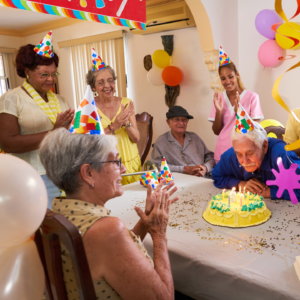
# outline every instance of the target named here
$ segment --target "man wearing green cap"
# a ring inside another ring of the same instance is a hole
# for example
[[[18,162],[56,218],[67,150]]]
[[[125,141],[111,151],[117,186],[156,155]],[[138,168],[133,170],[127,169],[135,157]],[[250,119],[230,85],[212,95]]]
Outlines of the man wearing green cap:
[[[159,167],[164,156],[165,157],[171,172],[177,172],[192,175],[203,177],[209,172],[211,172],[215,164],[214,157],[214,153],[208,150],[201,138],[195,133],[186,131],[189,120],[194,118],[181,106],[172,106],[166,114],[167,119],[167,123],[170,127],[170,131],[158,137],[153,147],[153,150],[151,156],[151,160]]]

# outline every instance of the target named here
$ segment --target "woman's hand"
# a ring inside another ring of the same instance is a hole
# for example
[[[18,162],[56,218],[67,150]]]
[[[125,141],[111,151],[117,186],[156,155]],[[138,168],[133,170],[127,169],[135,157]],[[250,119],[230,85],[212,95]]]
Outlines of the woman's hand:
[[[240,102],[240,96],[238,92],[236,92],[236,96],[234,106],[234,110],[237,115],[238,105]]]
[[[223,102],[221,98],[219,97],[219,93],[217,92],[214,93],[214,97],[213,99],[216,110],[216,111],[220,113],[222,111],[223,107]]]
[[[161,193],[161,191],[165,183],[165,180],[162,180],[156,188],[154,192],[152,194],[152,188],[150,184],[148,185],[146,202],[145,209],[145,213],[147,217],[150,214],[154,207],[159,193]],[[169,192],[169,197],[175,193],[178,189],[179,188],[175,186],[175,182],[173,180],[169,185],[164,188],[165,191]],[[175,198],[171,200],[171,204],[178,200],[179,198],[180,197],[175,197]],[[175,187],[172,189],[170,188]]]
[[[129,113],[128,109],[125,110],[124,106],[125,105],[121,104],[121,112],[117,115],[115,120],[112,125],[113,126],[113,130],[115,131],[123,126],[128,120],[130,116]]]
[[[72,121],[74,117],[75,110],[69,109],[65,110],[67,111],[57,114],[57,118],[55,123],[54,126],[53,130],[57,129],[62,127],[68,129],[70,124]]]

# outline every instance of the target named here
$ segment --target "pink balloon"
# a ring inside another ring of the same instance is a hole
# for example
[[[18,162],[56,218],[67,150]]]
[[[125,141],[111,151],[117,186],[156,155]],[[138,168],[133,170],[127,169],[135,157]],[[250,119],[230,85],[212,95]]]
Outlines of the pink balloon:
[[[280,62],[279,58],[283,56],[283,49],[277,44],[275,40],[268,40],[261,45],[258,52],[258,58],[261,64],[265,67],[274,67]]]

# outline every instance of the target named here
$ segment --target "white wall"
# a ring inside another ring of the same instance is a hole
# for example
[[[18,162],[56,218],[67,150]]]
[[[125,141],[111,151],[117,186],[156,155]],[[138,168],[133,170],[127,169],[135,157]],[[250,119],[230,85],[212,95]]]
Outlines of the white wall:
[[[288,118],[288,113],[273,99],[271,94],[273,85],[276,79],[289,68],[298,62],[299,58],[283,61],[278,67],[272,68],[267,68],[263,71],[263,67],[258,60],[257,55],[260,45],[268,39],[259,34],[255,27],[255,17],[261,10],[266,9],[274,10],[274,0],[251,0],[251,5],[249,1],[239,0],[238,28],[239,48],[239,66],[242,79],[247,89],[252,90],[259,94],[262,108],[265,118],[270,119],[275,119],[279,121],[285,126]],[[290,108],[293,109],[300,107],[299,102],[299,87],[300,69],[298,68],[284,75],[281,81],[279,91],[282,97]],[[288,18],[292,17],[296,11],[297,7],[296,1],[283,1],[283,9]],[[288,50],[285,54],[294,54],[299,56],[300,50]],[[299,16],[292,20],[299,23],[300,20]]]

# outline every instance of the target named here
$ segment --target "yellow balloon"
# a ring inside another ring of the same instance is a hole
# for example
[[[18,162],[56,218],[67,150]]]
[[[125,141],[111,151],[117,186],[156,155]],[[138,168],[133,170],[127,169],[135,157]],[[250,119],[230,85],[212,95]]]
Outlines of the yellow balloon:
[[[290,22],[290,23],[292,27],[291,27],[286,23],[283,24],[278,27],[277,32],[275,35],[275,38],[278,45],[284,49],[295,49],[299,47],[300,45],[300,43],[294,47],[291,47],[294,45],[294,41],[286,37],[284,37],[287,36],[292,37],[297,39],[300,40],[300,25],[296,23],[292,22]],[[282,36],[281,34],[283,34],[284,36]],[[278,34],[278,33],[282,33],[280,34]]]
[[[166,51],[162,50],[157,50],[153,53],[152,57],[153,63],[158,67],[163,69],[168,66],[170,65],[170,57],[168,53]]]
[[[261,120],[260,125],[264,128],[271,126],[278,127],[283,127],[284,129],[284,125],[282,125],[279,121],[272,119],[267,119],[262,121]]]

